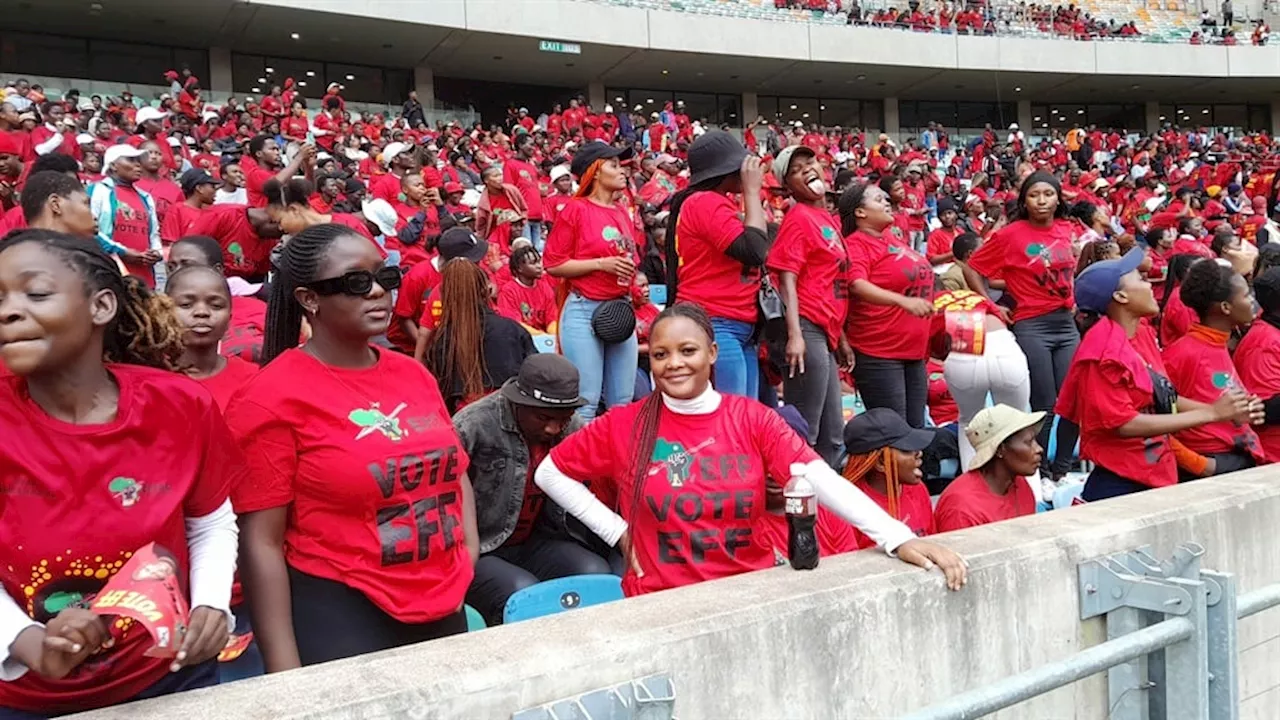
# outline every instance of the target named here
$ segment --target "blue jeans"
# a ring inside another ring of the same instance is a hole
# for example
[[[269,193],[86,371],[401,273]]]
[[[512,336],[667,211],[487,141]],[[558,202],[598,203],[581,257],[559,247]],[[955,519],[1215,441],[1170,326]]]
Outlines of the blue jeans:
[[[529,220],[524,226],[523,236],[531,241],[536,249],[541,253],[545,246],[545,240],[542,231],[542,222],[539,220]]]
[[[591,328],[591,319],[600,302],[571,293],[566,300],[560,317],[559,328],[561,350],[564,356],[572,362],[580,373],[580,393],[587,403],[577,411],[584,420],[595,419],[602,396],[608,409],[631,402],[634,393],[638,360],[638,343],[634,334],[622,343],[606,345],[597,338]]]
[[[718,349],[717,359],[714,364],[715,388],[720,392],[752,398],[757,397],[759,377],[759,362],[756,345],[751,342],[754,326],[746,322],[712,316],[711,321]]]

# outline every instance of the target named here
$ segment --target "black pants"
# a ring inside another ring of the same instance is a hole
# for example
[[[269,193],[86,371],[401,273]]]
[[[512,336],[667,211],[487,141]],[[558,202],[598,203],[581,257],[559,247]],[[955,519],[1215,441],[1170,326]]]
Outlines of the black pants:
[[[200,664],[186,667],[175,673],[169,673],[154,684],[126,702],[155,698],[184,691],[214,686],[218,684],[218,664],[216,658]],[[69,713],[36,713],[0,707],[0,720],[41,720]]]
[[[1152,489],[1151,487],[1123,477],[1099,465],[1097,465],[1087,478],[1081,496],[1084,501],[1092,502],[1125,495]]]
[[[879,358],[857,352],[855,356],[854,378],[864,405],[867,409],[882,407],[891,409],[915,428],[924,428],[924,413],[927,402],[927,379],[926,366],[924,360],[908,361]]]
[[[463,609],[431,622],[415,624],[403,623],[387,614],[360,591],[341,583],[307,574],[290,567],[289,572],[294,630],[301,664],[306,666],[422,642],[465,632],[468,627]]]
[[[1041,473],[1048,477],[1060,477],[1070,470],[1079,430],[1075,424],[1063,418],[1057,423],[1056,457],[1050,457],[1048,451],[1054,416],[1053,412],[1057,396],[1080,341],[1079,331],[1069,310],[1061,310],[1016,322],[1012,329],[1016,339],[1026,358],[1031,382],[1031,410],[1047,412],[1047,416],[1036,439],[1045,451],[1042,461]]]
[[[475,577],[467,593],[467,603],[478,610],[489,626],[502,624],[506,602],[510,596],[541,581],[576,575],[612,573],[610,563],[598,554],[572,540],[544,538],[536,534],[520,545],[499,548],[480,557],[475,568]]]

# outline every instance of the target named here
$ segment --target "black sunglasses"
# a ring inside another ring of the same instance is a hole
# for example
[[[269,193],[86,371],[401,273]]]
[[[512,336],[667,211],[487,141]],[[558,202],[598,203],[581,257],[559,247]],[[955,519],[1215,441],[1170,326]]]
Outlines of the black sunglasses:
[[[323,296],[342,294],[354,296],[365,296],[371,291],[375,282],[385,290],[390,291],[397,289],[401,283],[402,276],[399,267],[384,267],[375,272],[362,270],[352,271],[338,277],[319,280],[303,285]]]

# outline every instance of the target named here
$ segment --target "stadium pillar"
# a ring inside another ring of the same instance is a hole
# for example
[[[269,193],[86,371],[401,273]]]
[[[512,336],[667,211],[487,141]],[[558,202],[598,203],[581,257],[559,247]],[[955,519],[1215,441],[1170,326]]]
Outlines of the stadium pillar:
[[[1280,131],[1280,99],[1272,98],[1270,106],[1270,133],[1274,138]]]
[[[1150,134],[1158,133],[1161,125],[1160,118],[1160,106],[1158,101],[1147,101],[1144,106],[1145,112],[1146,128],[1146,132]]]
[[[432,70],[429,66],[423,65],[419,65],[414,68],[414,89],[417,93],[418,97],[418,101],[426,107],[433,107],[435,98],[434,93],[434,75]]]
[[[755,120],[759,116],[758,105],[758,94],[753,92],[749,92],[742,95],[742,102],[740,122],[739,124],[744,128]],[[1277,114],[1273,110],[1273,117]]]
[[[232,68],[231,53],[228,48],[218,47],[211,47],[208,52],[210,77],[206,79],[208,88],[212,95],[216,95],[221,99],[231,95],[234,91]]]
[[[1034,128],[1034,122],[1031,107],[1031,102],[1028,100],[1018,100],[1016,109],[1017,115],[1016,121],[1024,133],[1031,133]]]
[[[607,102],[605,87],[603,81],[595,80],[589,83],[588,90],[588,103],[598,112]]]
[[[899,102],[897,97],[886,97],[883,102],[884,116],[884,125],[882,132],[886,134],[897,143],[902,139],[899,136],[901,131],[899,111]]]

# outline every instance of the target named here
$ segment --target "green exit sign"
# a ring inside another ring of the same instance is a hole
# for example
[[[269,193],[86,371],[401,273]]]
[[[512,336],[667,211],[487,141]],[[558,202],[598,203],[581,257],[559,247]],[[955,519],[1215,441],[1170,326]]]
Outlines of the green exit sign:
[[[577,43],[572,43],[557,41],[541,40],[539,46],[540,51],[546,52],[581,55],[581,45]]]

